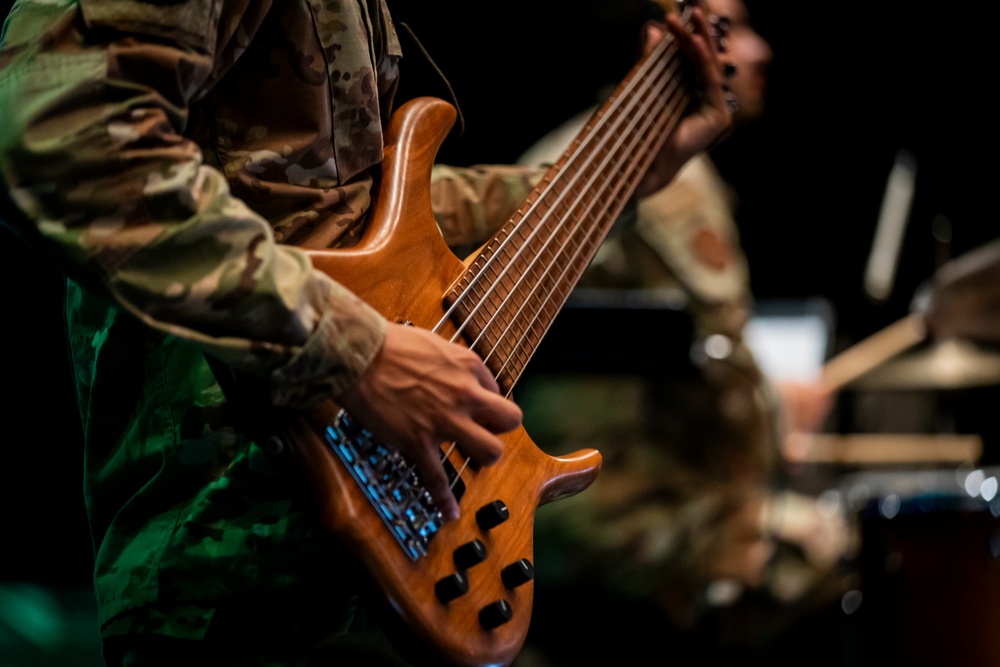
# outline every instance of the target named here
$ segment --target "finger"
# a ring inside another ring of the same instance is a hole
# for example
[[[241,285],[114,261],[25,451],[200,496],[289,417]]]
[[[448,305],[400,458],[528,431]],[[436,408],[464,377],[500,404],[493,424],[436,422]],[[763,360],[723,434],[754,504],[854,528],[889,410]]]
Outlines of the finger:
[[[500,458],[503,452],[504,445],[499,437],[470,418],[455,420],[449,431],[448,439],[455,441],[466,456],[478,465],[487,466],[495,464]]]
[[[480,357],[469,350],[471,357],[468,361],[468,367],[480,386],[485,389],[494,394],[500,394],[500,387],[493,373],[485,364]]]
[[[732,111],[724,86],[724,69],[716,49],[712,47],[713,42],[710,35],[710,24],[703,13],[696,9],[691,15],[693,33],[686,32],[680,20],[673,16],[669,17],[671,30],[681,30],[678,34],[678,40],[688,56],[699,65],[699,73],[703,80],[703,90],[709,102],[715,109],[729,113]]]
[[[692,58],[697,57],[697,61],[702,61],[702,57],[708,57],[713,63],[717,54],[714,48],[710,48],[711,40],[709,30],[709,24],[700,10],[696,9],[691,13],[691,26],[690,30],[677,15],[671,15],[667,17],[667,26],[674,35],[682,50]]]
[[[648,22],[645,27],[645,39],[643,45],[643,52],[649,54],[653,48],[665,35],[665,30],[662,24],[654,22]]]
[[[470,408],[470,416],[477,423],[492,433],[504,433],[514,430],[522,423],[523,415],[521,408],[512,401],[493,394],[486,394],[480,405]]]
[[[416,466],[425,490],[429,493],[434,504],[441,513],[445,521],[456,520],[460,515],[459,506],[451,489],[451,485],[441,461],[441,450],[435,443],[434,445],[420,447],[410,455],[412,463]]]
[[[521,408],[500,394],[500,387],[491,370],[483,363],[479,357],[466,349],[469,370],[478,384],[465,398],[463,405],[464,411],[477,422],[495,433],[507,432],[520,425],[522,417]]]
[[[707,45],[716,43],[712,36],[712,31],[711,22],[703,11],[699,8],[695,8],[692,17],[693,33],[702,39]],[[711,51],[714,54],[718,54],[717,50],[713,48]]]

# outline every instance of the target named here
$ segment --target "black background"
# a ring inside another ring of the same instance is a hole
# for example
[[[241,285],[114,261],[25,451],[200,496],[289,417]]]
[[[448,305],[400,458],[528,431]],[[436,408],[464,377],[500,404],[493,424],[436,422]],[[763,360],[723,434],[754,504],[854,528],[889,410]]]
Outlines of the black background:
[[[714,152],[722,170],[741,195],[739,225],[751,268],[754,291],[761,298],[793,298],[821,295],[834,301],[844,337],[855,340],[904,315],[914,292],[946,255],[960,254],[998,235],[993,199],[997,137],[990,112],[993,55],[978,32],[990,17],[934,11],[900,0],[881,0],[852,7],[843,4],[748,0],[753,23],[775,50],[766,116],[757,124],[735,135]],[[559,121],[589,105],[602,82],[617,80],[631,58],[637,3],[621,0],[552,1],[504,4],[503,11],[471,7],[476,3],[431,2],[443,10],[406,18],[451,80],[466,121],[465,133],[442,147],[443,162],[508,162]],[[898,152],[912,153],[918,165],[915,195],[897,271],[894,292],[886,303],[866,298],[862,281],[889,173]],[[947,246],[934,241],[930,226],[939,215],[949,220],[953,238]],[[458,17],[445,22],[446,9]]]
[[[715,153],[723,173],[740,191],[739,223],[758,299],[825,297],[835,305],[841,347],[904,316],[914,292],[945,256],[960,254],[998,235],[994,204],[997,138],[993,122],[994,53],[986,48],[995,18],[912,1],[882,0],[865,4],[748,0],[754,23],[775,49],[768,112],[763,121],[726,141]],[[454,164],[510,162],[548,129],[591,103],[599,86],[623,74],[636,38],[632,5],[624,0],[509,0],[503,3],[429,0],[400,4],[399,17],[411,26],[451,83],[465,119],[465,133],[448,138],[439,158]],[[8,357],[3,405],[5,432],[0,470],[4,524],[0,579],[31,579],[56,583],[89,582],[91,559],[80,492],[82,455],[77,418],[70,396],[62,328],[59,278],[4,232],[0,238],[0,280],[5,292],[2,348]],[[876,303],[864,295],[862,281],[889,169],[901,149],[912,153],[918,162],[916,194],[891,299]],[[403,95],[449,93],[407,40]],[[952,237],[948,245],[934,241],[930,223],[941,215],[951,222]]]

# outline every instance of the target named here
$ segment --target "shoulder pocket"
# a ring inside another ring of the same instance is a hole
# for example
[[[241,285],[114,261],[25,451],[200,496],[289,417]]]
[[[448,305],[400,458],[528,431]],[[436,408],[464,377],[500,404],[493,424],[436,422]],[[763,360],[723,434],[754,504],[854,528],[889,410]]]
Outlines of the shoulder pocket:
[[[215,49],[220,11],[220,3],[216,0],[79,0],[85,20],[89,27],[136,33],[171,40],[207,53],[212,53]]]
[[[379,91],[375,61],[379,55],[373,52],[370,18],[363,0],[309,0],[318,36],[325,56],[332,104],[333,136],[338,172],[342,183],[346,182],[379,162],[382,155],[382,136]]]

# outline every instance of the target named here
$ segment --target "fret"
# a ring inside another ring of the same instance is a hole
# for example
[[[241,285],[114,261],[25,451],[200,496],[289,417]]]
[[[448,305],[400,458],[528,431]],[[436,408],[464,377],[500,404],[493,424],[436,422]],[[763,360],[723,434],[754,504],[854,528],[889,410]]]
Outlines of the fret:
[[[556,163],[544,175],[522,205],[478,255],[445,297],[445,303],[461,335],[483,358],[505,390],[510,391],[635,190],[643,174],[686,109],[688,101],[684,73],[669,35],[661,45],[663,53],[654,52],[639,62],[584,127]]]

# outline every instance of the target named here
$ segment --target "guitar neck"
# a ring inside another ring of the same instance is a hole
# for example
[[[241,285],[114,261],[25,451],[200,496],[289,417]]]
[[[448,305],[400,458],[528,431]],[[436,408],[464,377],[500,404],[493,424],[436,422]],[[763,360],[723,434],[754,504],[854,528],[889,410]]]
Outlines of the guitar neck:
[[[477,351],[493,371],[501,387],[509,393],[588,265],[635,191],[640,180],[687,109],[689,98],[685,68],[672,35],[668,34],[630,72],[593,116],[509,221],[481,251],[445,297],[448,312],[471,348]]]

